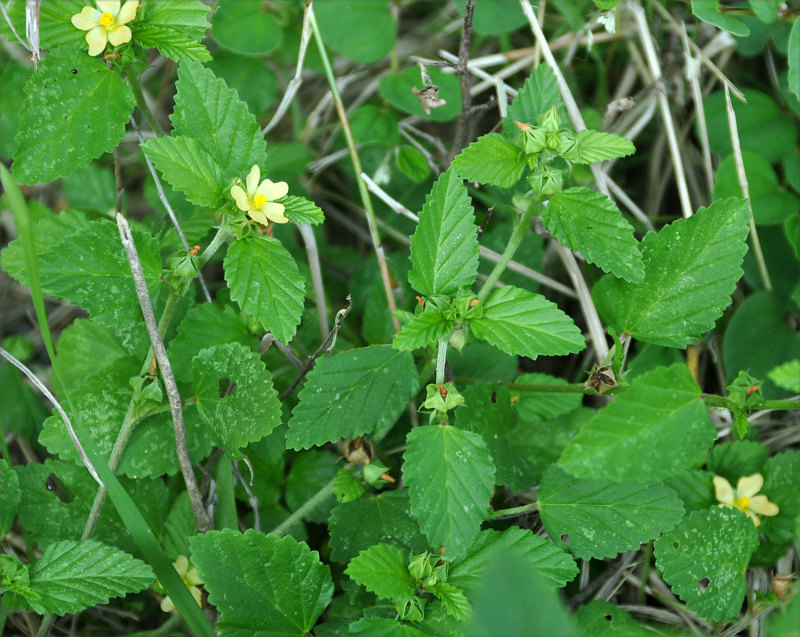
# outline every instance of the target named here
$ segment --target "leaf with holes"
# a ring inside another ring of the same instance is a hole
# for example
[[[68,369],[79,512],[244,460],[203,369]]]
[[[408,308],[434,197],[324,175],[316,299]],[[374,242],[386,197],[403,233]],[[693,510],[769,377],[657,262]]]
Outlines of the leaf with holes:
[[[576,478],[552,464],[543,477],[539,493],[539,510],[544,527],[557,546],[565,548],[581,559],[613,557],[621,552],[635,549],[673,527],[683,515],[683,505],[673,490],[659,483],[617,482]]]
[[[453,168],[463,177],[469,181],[509,188],[519,180],[527,164],[527,157],[521,149],[508,141],[501,135],[497,133],[490,133],[479,138],[462,151],[452,162]]]
[[[417,228],[411,239],[411,257],[412,268],[408,276],[409,282],[416,291],[425,296],[454,294],[461,288],[469,288],[477,277],[478,254],[477,229],[472,206],[462,179],[454,170],[448,170],[438,178],[425,201]]]
[[[701,337],[703,333],[711,329],[726,307],[742,273],[741,266],[747,247],[749,208],[744,200],[731,198],[714,202],[709,208],[701,208],[691,218],[678,220],[664,227],[657,233],[649,232],[641,243],[645,277],[641,283],[632,283],[606,276],[593,288],[593,297],[598,300],[599,308],[618,333],[626,332],[640,340],[665,346],[682,348]]]
[[[616,205],[604,194],[587,188],[575,187],[554,195],[543,209],[542,222],[564,246],[580,253],[590,263],[594,263],[605,271],[632,282],[640,282],[645,272],[639,245],[633,235],[633,229],[623,217]]]
[[[231,298],[239,303],[242,309],[252,316],[264,329],[273,333],[275,337],[285,343],[291,341],[301,320],[305,296],[305,284],[294,259],[276,238],[268,237],[258,237],[250,236],[237,241],[229,248],[223,263],[226,281],[230,289]]]
[[[478,534],[481,522],[486,513],[493,490],[495,469],[485,442],[480,435],[450,426],[427,425],[412,429],[406,438],[407,448],[404,454],[403,477],[409,488],[411,513],[419,522],[421,529],[434,547],[444,546],[449,556],[463,555]]]
[[[220,620],[217,626],[221,635],[232,636],[276,634],[302,636],[309,632],[330,602],[334,589],[329,567],[321,562],[318,553],[290,536],[266,535],[251,529],[243,534],[227,529],[222,531],[213,531],[190,538],[192,558],[209,594],[209,601],[220,611]]]
[[[399,352],[386,344],[357,349],[318,359],[298,397],[299,401],[293,411],[286,437],[287,448],[302,449],[337,441],[342,437],[353,438],[379,430],[393,423],[418,390],[418,374],[411,355],[406,352]]]
[[[102,62],[79,51],[69,51],[64,48],[50,52],[41,63],[38,71],[32,75],[25,88],[27,97],[23,103],[17,138],[18,144],[12,171],[17,182],[31,185],[37,182],[48,182],[71,173],[74,169],[87,164],[104,153],[112,151],[124,134],[126,124],[135,104],[132,93],[118,72],[111,70]]]
[[[586,345],[580,330],[571,318],[544,297],[513,286],[507,285],[494,291],[485,302],[482,317],[469,320],[469,324],[477,338],[484,340],[507,353],[535,358],[540,355],[564,355],[581,351]]]
[[[402,601],[414,594],[414,587],[404,554],[400,549],[392,545],[380,543],[360,552],[358,556],[351,560],[345,572],[350,578],[363,586],[381,599],[386,599]]]
[[[265,367],[258,354],[237,343],[227,343],[203,350],[194,357],[192,364],[194,382],[193,389],[197,397],[197,409],[203,419],[215,432],[220,444],[231,456],[241,456],[241,448],[266,436],[281,423],[281,410],[276,391],[273,387],[271,374]]]
[[[716,429],[708,417],[701,390],[685,364],[676,364],[668,368],[660,367],[635,378],[630,389],[616,398],[614,402],[599,410],[594,418],[568,444],[558,464],[575,476],[648,482],[676,475],[684,470],[701,465],[716,436]]]
[[[655,562],[674,593],[687,603],[688,609],[711,621],[722,621],[734,618],[740,612],[746,591],[745,571],[751,556],[758,545],[758,531],[750,519],[739,510],[715,507],[705,511],[696,511],[654,543]]]

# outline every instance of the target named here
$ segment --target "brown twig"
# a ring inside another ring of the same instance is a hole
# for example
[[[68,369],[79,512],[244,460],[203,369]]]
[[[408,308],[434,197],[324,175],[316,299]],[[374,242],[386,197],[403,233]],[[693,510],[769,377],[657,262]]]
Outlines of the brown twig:
[[[467,68],[473,25],[474,0],[466,0],[465,9],[458,60],[456,71],[460,79],[461,91],[461,109],[458,120],[454,143],[448,156],[447,165],[451,163],[454,158],[466,144],[467,138],[467,127],[468,119],[471,108],[470,76]]]

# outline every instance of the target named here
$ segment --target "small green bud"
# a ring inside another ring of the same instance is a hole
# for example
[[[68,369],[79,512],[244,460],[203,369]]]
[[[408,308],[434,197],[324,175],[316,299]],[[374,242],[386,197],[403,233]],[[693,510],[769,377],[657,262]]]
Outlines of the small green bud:
[[[418,622],[424,619],[425,600],[414,596],[405,600],[398,611],[402,620],[414,622]]]
[[[448,341],[450,346],[459,351],[461,351],[466,343],[466,337],[465,333],[463,329],[455,329],[451,334]]]
[[[530,175],[528,179],[529,183],[536,194],[541,197],[548,197],[561,192],[563,188],[563,172],[550,166],[543,166]]]
[[[432,568],[430,564],[430,555],[426,552],[413,557],[408,566],[409,572],[414,580],[421,580],[428,577],[432,571]]]
[[[363,466],[362,474],[366,482],[373,486],[377,486],[382,483],[388,482],[389,481],[382,477],[389,469],[378,462],[373,461]]]
[[[558,132],[557,136],[558,140],[558,145],[555,150],[565,159],[572,161],[576,161],[580,160],[580,149],[576,135],[572,130],[565,129]]]
[[[482,315],[482,305],[476,295],[472,294],[466,294],[455,299],[454,304],[458,314],[458,318],[466,319],[471,318],[480,318]]]
[[[198,256],[184,251],[171,255],[167,260],[168,267],[177,278],[181,280],[188,280],[196,277],[200,267],[200,260]]]
[[[446,412],[465,402],[464,398],[457,390],[452,382],[440,384],[431,384],[427,385],[426,390],[427,395],[422,407],[437,412]]]
[[[561,127],[561,120],[557,112],[556,106],[551,108],[551,109],[539,118],[539,123],[542,128],[549,132],[557,132]]]
[[[538,154],[545,149],[546,144],[545,143],[546,130],[541,127],[536,127],[522,131],[522,142],[524,151],[529,155]]]

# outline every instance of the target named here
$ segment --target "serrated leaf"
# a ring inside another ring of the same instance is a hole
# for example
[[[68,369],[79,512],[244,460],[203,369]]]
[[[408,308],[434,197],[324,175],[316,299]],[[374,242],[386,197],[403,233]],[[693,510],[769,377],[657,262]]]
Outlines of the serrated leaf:
[[[477,229],[475,225],[473,209],[462,179],[454,170],[448,170],[439,177],[426,199],[417,228],[411,239],[411,257],[412,268],[408,276],[409,282],[416,291],[425,296],[454,294],[461,288],[469,288],[477,277],[478,255]]]
[[[334,487],[336,498],[339,503],[349,502],[357,499],[363,495],[366,490],[362,477],[349,468],[342,468],[337,473],[334,482]]]
[[[232,456],[239,456],[241,448],[266,436],[281,423],[281,410],[276,391],[273,387],[271,374],[265,367],[258,354],[237,343],[227,343],[202,350],[192,361],[193,379],[193,389],[197,397],[197,408],[202,418],[215,432],[220,445]]]
[[[563,103],[555,76],[551,68],[545,64],[541,64],[533,70],[516,97],[509,106],[504,124],[506,135],[514,138],[519,134],[519,130],[514,122],[517,121],[531,125],[536,125],[538,118],[548,112],[551,108],[556,107],[562,122],[567,122],[568,118]]]
[[[236,312],[228,304],[221,308],[213,304],[203,303],[189,309],[177,329],[177,334],[169,343],[168,354],[176,379],[187,382],[192,380],[192,360],[199,351],[217,345],[236,343],[253,349],[256,341],[248,331],[247,326]]]
[[[379,430],[393,423],[417,391],[419,379],[411,354],[399,352],[386,344],[357,349],[318,359],[298,397],[299,401],[293,411],[286,437],[287,448],[302,449],[337,441],[342,437],[353,438]]]
[[[200,0],[161,0],[156,3],[148,3],[142,22],[135,25],[132,36],[133,41],[145,48],[154,47],[162,54],[177,62],[183,60],[207,61],[211,59],[209,52],[200,41],[204,38],[209,25],[207,17],[210,8]]]
[[[64,176],[106,152],[111,152],[124,134],[126,124],[135,102],[131,92],[118,73],[110,69],[99,60],[89,57],[83,52],[65,49],[48,54],[26,85],[26,98],[23,104],[17,139],[18,147],[12,169],[16,180],[20,183],[32,185],[38,182],[49,182],[58,177]]]
[[[752,521],[740,511],[730,508],[713,507],[709,510],[694,512],[653,544],[656,564],[674,593],[687,603],[688,609],[711,621],[723,621],[733,618],[740,612],[746,591],[745,571],[751,556],[758,545],[758,533]]]
[[[621,481],[650,482],[676,475],[686,469],[699,466],[716,438],[717,431],[707,414],[700,387],[695,382],[687,366],[681,363],[668,368],[660,367],[635,378],[629,390],[617,397],[614,402],[599,410],[596,415],[566,447],[559,462],[561,467],[576,476],[599,478]]]
[[[552,464],[543,477],[538,498],[540,515],[548,534],[557,546],[565,548],[581,559],[613,557],[621,552],[635,549],[673,527],[683,515],[684,509],[674,491],[660,483],[617,482],[577,478]]]
[[[440,309],[431,304],[420,314],[416,315],[409,321],[403,325],[400,331],[395,336],[391,346],[402,351],[410,351],[436,343],[439,338],[448,336],[454,326],[453,322],[447,320]]]
[[[220,168],[213,159],[194,139],[180,136],[171,136],[152,139],[142,146],[143,150],[166,180],[174,189],[185,194],[187,199],[196,205],[216,209],[223,205],[223,182]]]
[[[481,521],[485,516],[493,489],[495,469],[485,442],[480,435],[450,426],[427,425],[412,429],[406,438],[407,447],[404,454],[403,477],[409,488],[411,513],[418,520],[421,529],[434,547],[444,546],[449,557],[463,554],[478,534]]]
[[[305,198],[296,196],[287,195],[277,201],[285,206],[284,214],[293,222],[300,224],[318,225],[324,221],[324,213],[317,205]]]
[[[635,152],[635,147],[631,141],[621,136],[594,130],[585,129],[576,133],[576,142],[572,149],[562,156],[574,163],[579,164],[589,164],[609,159],[628,156]]]
[[[641,281],[644,275],[644,266],[638,243],[634,237],[632,228],[614,203],[605,194],[583,187],[575,187],[554,195],[542,212],[542,222],[563,245],[581,254],[589,262],[616,276],[635,283]]]
[[[345,572],[350,578],[363,586],[369,591],[377,595],[379,599],[402,600],[414,594],[414,588],[403,552],[397,547],[387,544],[380,543],[360,552],[358,556],[351,560]]]
[[[2,498],[0,501],[0,538],[4,538],[13,525],[20,497],[19,479],[16,472],[11,468],[6,459],[0,459],[0,493],[2,493]]]
[[[220,613],[220,622],[216,625],[222,635],[251,635],[261,633],[301,636],[309,632],[332,598],[333,586],[329,567],[320,562],[319,554],[290,536],[266,535],[251,529],[243,534],[227,529],[194,536],[189,540],[193,559],[209,593],[209,602],[217,607]]]
[[[542,296],[508,285],[494,291],[485,302],[482,317],[469,320],[469,324],[477,338],[484,340],[507,353],[535,358],[540,355],[563,355],[580,351],[585,347],[585,342],[580,331],[571,318]]]
[[[378,542],[389,543],[402,549],[406,553],[421,553],[429,548],[427,541],[420,531],[417,522],[409,515],[409,495],[408,490],[384,492],[373,498],[363,498],[339,505],[332,511],[329,522],[331,553],[331,559],[344,563],[352,559],[362,550]]]
[[[31,463],[17,468],[21,494],[18,510],[18,521],[40,549],[60,540],[80,538],[99,486],[82,466],[48,458],[44,463]],[[164,479],[135,479],[121,478],[120,481],[145,516],[151,528],[160,528],[167,513],[169,497]],[[129,552],[137,550],[130,533],[112,505],[101,510],[93,538]]]
[[[518,437],[510,435],[516,420],[512,411],[511,394],[508,389],[493,383],[479,383],[464,388],[463,394],[466,403],[455,411],[455,426],[480,434],[486,442],[496,469],[496,483],[506,486],[515,491],[524,491],[534,486],[538,480],[538,471],[518,444]]]
[[[730,297],[742,272],[740,265],[747,249],[746,243],[749,212],[745,201],[738,199],[726,199],[715,202],[708,208],[701,208],[691,218],[678,220],[664,227],[657,233],[648,233],[641,244],[645,270],[644,280],[638,284],[605,277],[594,287],[594,298],[602,298],[608,319],[619,332],[627,332],[639,340],[666,346],[682,348],[699,338],[712,327],[730,302]]]
[[[268,237],[251,237],[238,240],[230,247],[224,260],[225,279],[230,289],[231,298],[239,303],[242,309],[253,317],[263,327],[284,343],[291,341],[301,320],[304,302],[305,284],[294,259],[276,238]]]
[[[674,490],[683,502],[687,514],[697,510],[705,510],[718,503],[715,497],[713,483],[713,474],[707,471],[699,470],[688,470],[665,480],[664,484]]]
[[[777,366],[767,373],[768,378],[780,387],[794,393],[800,393],[800,360],[795,359]]]
[[[64,50],[81,48],[85,56],[88,48],[84,38],[85,34],[74,27],[70,20],[71,16],[80,12],[85,3],[81,0],[61,0],[57,2],[51,2],[41,3],[39,10],[39,34],[40,48],[47,50],[65,45]],[[6,3],[6,10],[18,33],[24,36],[26,32],[26,2],[22,0],[12,0]],[[0,31],[10,39],[14,37],[7,25],[5,19],[1,23]]]
[[[788,86],[792,93],[800,100],[800,21],[795,20],[790,33],[787,52],[788,74]]]
[[[60,615],[79,612],[94,605],[107,603],[109,599],[140,591],[154,582],[155,576],[150,566],[115,547],[109,546],[95,540],[87,539],[79,542],[68,540],[50,544],[30,570],[30,590],[35,594],[27,598],[31,608],[40,614],[54,613]]]
[[[629,637],[636,637],[651,634],[650,630],[642,627],[636,622],[628,612],[607,601],[596,599],[578,608],[574,616],[575,621],[579,628],[580,634],[590,637],[615,637],[622,635]]]
[[[761,472],[769,456],[769,449],[757,442],[746,440],[728,441],[714,446],[708,454],[707,463],[708,470],[714,474],[722,476],[732,484],[736,483],[739,478]]]
[[[442,603],[448,615],[452,616],[457,621],[463,621],[469,618],[471,611],[471,605],[462,591],[450,582],[438,582],[431,591]]]
[[[460,175],[469,181],[485,184],[490,184],[505,188],[510,188],[519,180],[527,163],[527,158],[522,150],[497,133],[490,133],[479,138],[468,146],[458,155],[453,159],[452,166]]]
[[[238,177],[243,178],[254,164],[262,165],[266,158],[266,144],[259,125],[235,91],[231,89],[209,69],[194,61],[184,60],[179,67],[174,111],[171,119],[177,133],[195,139],[220,167],[224,181]]]
[[[768,459],[763,469],[764,483],[762,490],[769,500],[777,505],[780,510],[777,516],[771,517],[761,516],[762,524],[758,529],[763,530],[769,543],[780,546],[787,547],[792,543],[796,534],[798,513],[800,515],[800,502],[797,496],[797,485],[800,480],[800,453],[795,450],[788,450],[777,454]]]
[[[466,557],[453,561],[448,574],[448,581],[463,589],[469,594],[477,588],[489,565],[489,561],[495,550],[502,552],[513,551],[530,567],[534,570],[553,588],[561,588],[578,574],[578,568],[571,556],[529,530],[516,527],[511,527],[503,532],[490,529],[483,530],[466,552]]]
[[[428,633],[419,630],[409,623],[403,622],[397,619],[375,616],[365,616],[349,625],[349,635],[368,637],[428,637]]]

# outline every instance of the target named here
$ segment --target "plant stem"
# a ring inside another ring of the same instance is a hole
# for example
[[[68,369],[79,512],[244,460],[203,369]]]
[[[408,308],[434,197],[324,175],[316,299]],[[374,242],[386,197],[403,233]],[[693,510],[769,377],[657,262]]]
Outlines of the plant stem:
[[[515,221],[515,225],[510,239],[502,255],[478,293],[478,297],[480,301],[484,302],[493,289],[494,285],[500,277],[513,257],[528,229],[529,223],[536,206],[530,205],[527,209],[519,214]]]
[[[446,355],[448,344],[448,338],[444,337],[439,337],[438,342],[436,365],[436,383],[440,384],[444,383],[446,359]]]
[[[325,485],[313,496],[296,510],[285,520],[270,532],[279,536],[284,535],[288,530],[301,521],[308,514],[334,493],[334,486],[335,478]]]
[[[125,68],[124,73],[127,83],[133,94],[137,105],[153,131],[160,137],[164,136],[165,132],[151,111],[146,101],[141,85],[140,80],[130,66]]]
[[[520,516],[538,510],[538,502],[534,502],[525,505],[493,511],[486,519],[493,520],[503,518]]]

